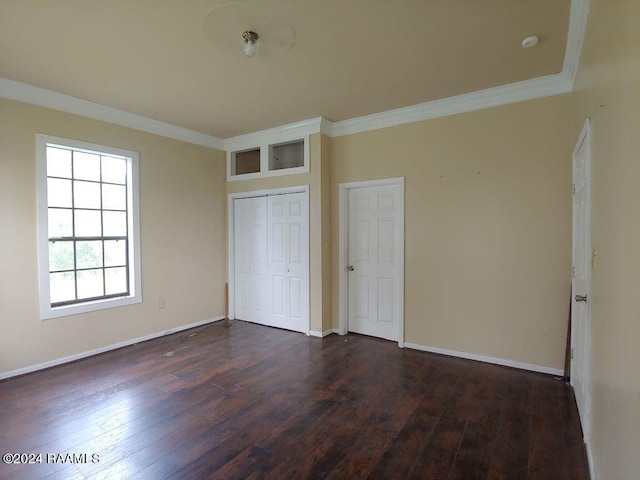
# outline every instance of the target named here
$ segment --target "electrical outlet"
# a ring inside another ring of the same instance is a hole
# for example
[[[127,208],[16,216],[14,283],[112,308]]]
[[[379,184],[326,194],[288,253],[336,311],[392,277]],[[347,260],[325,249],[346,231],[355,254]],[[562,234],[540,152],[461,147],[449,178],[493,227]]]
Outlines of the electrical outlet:
[[[162,297],[161,296],[158,300],[158,308],[160,309],[164,309],[165,307],[165,299]]]

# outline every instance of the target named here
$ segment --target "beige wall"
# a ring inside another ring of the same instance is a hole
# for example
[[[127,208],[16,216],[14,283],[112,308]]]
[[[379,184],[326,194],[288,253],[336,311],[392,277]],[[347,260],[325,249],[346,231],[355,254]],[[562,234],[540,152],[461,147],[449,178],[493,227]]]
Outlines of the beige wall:
[[[227,182],[227,193],[247,192],[305,185],[309,185],[309,249],[310,261],[309,270],[310,296],[309,300],[310,314],[310,330],[317,332],[323,331],[324,318],[328,315],[331,309],[330,302],[323,290],[327,280],[323,280],[323,249],[322,245],[323,235],[323,217],[322,213],[323,197],[323,190],[321,185],[323,174],[323,157],[321,151],[321,134],[314,134],[309,136],[310,173],[287,175],[247,180],[243,180]],[[331,274],[325,271],[325,275]]]
[[[638,454],[640,447],[640,349],[637,342],[640,337],[640,310],[637,299],[640,288],[640,63],[640,3],[636,0],[591,0],[591,10],[575,92],[577,116],[572,138],[575,143],[585,118],[590,117],[592,122],[592,246],[597,252],[597,263],[592,279],[592,421],[591,440],[597,479],[620,480],[639,478]]]
[[[322,331],[327,332],[331,331],[333,327],[332,290],[331,286],[332,280],[332,251],[331,186],[331,138],[321,134],[321,196],[322,210],[321,215],[322,235],[322,260],[323,306]]]
[[[568,95],[549,98],[332,139],[332,193],[333,245],[338,243],[338,187],[339,183],[403,176],[405,180],[405,342],[563,369],[570,287],[571,221],[571,109]],[[337,248],[333,248],[334,328],[338,326]]]
[[[0,274],[0,373],[22,368],[91,350],[214,317],[224,314],[225,250],[224,198],[225,169],[223,153],[122,127],[48,109],[0,99],[0,251],[2,255]],[[36,204],[35,133],[42,133],[137,151],[140,155],[140,194],[142,283],[143,303],[134,305],[43,321],[39,319],[36,243]],[[166,308],[158,309],[159,297],[165,298]]]
[[[635,0],[591,0],[591,13],[575,93],[444,118],[331,139],[320,135],[311,136],[312,170],[307,174],[225,184],[227,193],[304,184],[310,184],[311,234],[311,329],[319,331],[338,327],[337,293],[338,184],[345,182],[400,176],[406,177],[405,341],[562,369],[570,278],[571,226],[571,151],[586,116],[593,120],[593,248],[598,251],[598,265],[593,274],[592,311],[592,447],[598,479],[628,479],[637,476],[636,452],[640,441],[640,351],[637,347],[640,325],[635,298],[640,288],[640,218],[638,214],[640,166],[640,31],[635,24],[640,15],[640,4]],[[223,314],[222,286],[226,278],[224,156],[220,152],[44,108],[0,99],[0,250],[3,264],[0,273],[0,373],[83,352]],[[36,251],[35,134],[39,132],[140,151],[143,304],[44,321],[39,320]],[[166,298],[166,309],[158,310],[159,297]]]

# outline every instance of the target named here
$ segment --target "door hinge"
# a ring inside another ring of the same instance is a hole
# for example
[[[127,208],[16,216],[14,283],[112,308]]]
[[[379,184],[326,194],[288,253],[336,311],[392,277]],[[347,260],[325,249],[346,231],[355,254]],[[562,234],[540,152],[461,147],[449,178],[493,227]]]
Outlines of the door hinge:
[[[575,277],[575,266],[572,266],[572,277]]]
[[[570,354],[570,359],[573,360],[574,356],[574,350],[572,347]]]
[[[576,190],[576,186],[574,183],[572,186],[572,194],[574,194],[575,196]]]

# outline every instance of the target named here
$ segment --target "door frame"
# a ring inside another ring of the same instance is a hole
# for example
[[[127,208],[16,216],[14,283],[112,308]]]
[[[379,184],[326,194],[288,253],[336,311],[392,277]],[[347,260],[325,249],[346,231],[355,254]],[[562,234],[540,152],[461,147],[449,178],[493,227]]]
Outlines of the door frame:
[[[309,185],[299,185],[299,186],[231,193],[227,194],[227,256],[228,278],[228,296],[229,318],[235,319],[235,216],[234,199],[279,195],[291,193],[303,193],[306,198],[307,210],[306,214],[307,222],[307,239],[310,240],[310,224]],[[311,281],[309,276],[310,272],[309,264],[311,253],[307,245],[308,251],[306,268],[307,294],[307,321],[305,333],[309,336],[310,328],[310,285]]]
[[[587,249],[590,255],[591,261],[588,266],[589,272],[589,278],[587,284],[587,292],[588,300],[585,306],[588,320],[588,329],[581,347],[586,354],[582,370],[584,378],[583,382],[585,386],[584,410],[579,412],[585,443],[589,446],[589,440],[591,416],[591,377],[590,373],[591,355],[591,272],[593,268],[593,255],[591,241],[591,195],[592,191],[591,172],[592,157],[591,148],[591,122],[587,117],[572,154],[572,181],[575,185],[576,169],[576,160],[581,148],[585,146],[585,171],[586,181],[589,186],[587,201],[587,219],[586,223]],[[576,220],[575,215],[575,201],[572,195],[572,266],[574,261]],[[577,329],[572,314],[571,325],[571,348],[572,356],[577,343],[576,333]],[[572,357],[571,364],[571,384],[575,389],[573,370],[574,361]],[[575,292],[573,286],[574,281],[572,276],[572,304],[576,294],[581,292]]]
[[[339,185],[339,217],[338,246],[339,250],[338,257],[338,300],[339,322],[338,334],[345,335],[348,331],[348,276],[347,272],[348,250],[348,197],[351,189],[366,187],[387,186],[400,186],[400,222],[401,240],[397,246],[397,252],[399,260],[398,269],[399,290],[400,294],[396,300],[396,307],[398,314],[399,331],[398,336],[398,345],[401,349],[404,345],[404,252],[405,230],[405,177],[396,177],[378,180],[343,183]]]

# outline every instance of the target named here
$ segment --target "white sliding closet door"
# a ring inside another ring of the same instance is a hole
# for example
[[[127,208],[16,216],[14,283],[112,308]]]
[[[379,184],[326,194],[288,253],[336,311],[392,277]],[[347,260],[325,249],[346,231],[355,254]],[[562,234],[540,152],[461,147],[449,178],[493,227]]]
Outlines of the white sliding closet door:
[[[262,324],[306,333],[308,329],[308,293],[309,289],[308,274],[308,209],[306,193],[287,193],[276,195],[234,199],[234,210],[235,312],[236,318]]]
[[[272,326],[303,332],[308,330],[308,283],[307,279],[308,251],[308,231],[306,194],[301,193],[268,196],[268,283],[271,287],[268,297],[270,304],[270,318]]]
[[[267,310],[266,300],[267,280],[267,201],[266,197],[247,198],[235,199],[234,207],[235,237],[235,289],[236,317],[243,320],[266,324]]]

